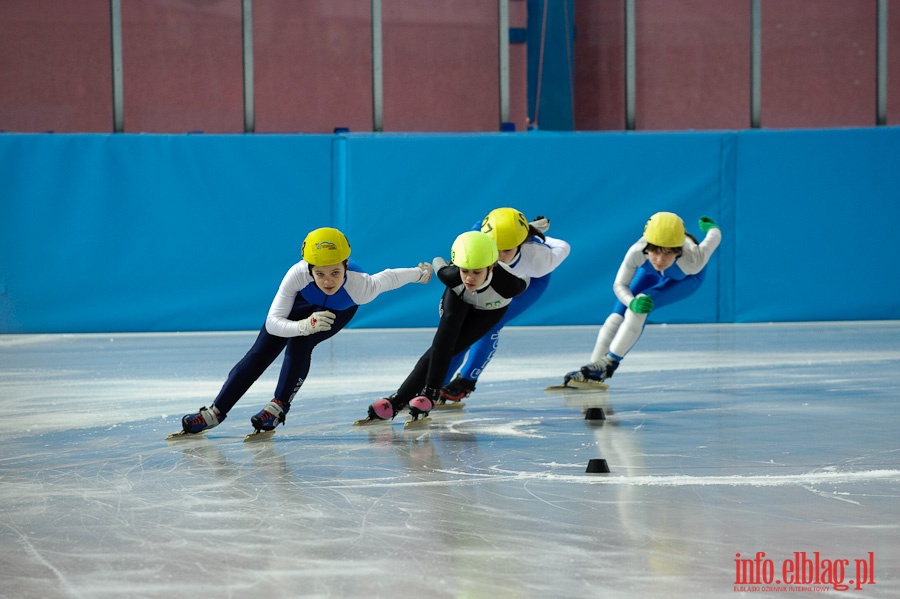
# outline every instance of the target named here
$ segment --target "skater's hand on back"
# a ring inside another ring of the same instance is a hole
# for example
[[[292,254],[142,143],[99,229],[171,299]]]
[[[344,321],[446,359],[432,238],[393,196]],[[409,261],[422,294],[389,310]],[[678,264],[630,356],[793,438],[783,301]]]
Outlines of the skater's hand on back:
[[[546,217],[542,216],[539,216],[529,223],[533,227],[540,232],[545,234],[549,228],[550,224],[550,220]]]
[[[702,216],[699,220],[699,227],[704,234],[708,233],[712,229],[718,229],[718,226],[711,217],[706,216]]]
[[[429,282],[432,275],[433,269],[431,264],[426,262],[427,263],[419,263],[418,268],[420,271],[420,276],[416,283],[426,284]]]
[[[301,336],[307,336],[311,334],[327,331],[331,329],[335,318],[335,314],[329,311],[318,311],[312,313],[308,318],[298,321],[298,331]]]

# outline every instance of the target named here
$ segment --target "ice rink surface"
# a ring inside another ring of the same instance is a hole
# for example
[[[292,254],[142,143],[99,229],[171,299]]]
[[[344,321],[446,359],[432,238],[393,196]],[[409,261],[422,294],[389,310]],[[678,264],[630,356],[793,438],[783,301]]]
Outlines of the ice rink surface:
[[[245,443],[250,417],[271,398],[280,362],[274,364],[220,426],[198,437],[166,442],[166,434],[179,430],[181,415],[211,402],[232,366],[250,346],[256,333],[0,336],[0,596],[12,598],[335,597],[612,598],[753,596],[768,590],[796,596],[838,592],[841,597],[900,597],[900,322],[650,326],[616,374],[609,390],[548,394],[543,389],[588,360],[596,332],[594,327],[506,328],[497,354],[462,412],[435,412],[429,429],[404,430],[402,421],[364,428],[351,426],[371,402],[394,390],[429,343],[433,330],[346,330],[315,350],[312,371],[286,421],[269,440]],[[585,473],[591,459],[606,459],[609,474]],[[606,420],[585,420],[586,408],[603,407]]]

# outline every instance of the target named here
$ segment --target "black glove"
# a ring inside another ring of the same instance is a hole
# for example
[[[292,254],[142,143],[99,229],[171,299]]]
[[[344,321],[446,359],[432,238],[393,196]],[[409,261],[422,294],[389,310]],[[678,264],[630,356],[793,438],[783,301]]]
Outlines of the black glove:
[[[550,225],[550,220],[543,216],[538,216],[531,222],[529,224],[541,233],[545,235]]]

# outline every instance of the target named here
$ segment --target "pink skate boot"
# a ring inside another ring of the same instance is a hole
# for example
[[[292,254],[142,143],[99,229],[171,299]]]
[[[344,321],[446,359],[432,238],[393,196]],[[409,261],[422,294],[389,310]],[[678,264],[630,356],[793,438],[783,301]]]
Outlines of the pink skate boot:
[[[367,418],[353,422],[355,426],[363,425],[392,420],[398,412],[393,405],[392,400],[396,398],[396,393],[390,396],[379,400],[375,402],[368,407],[368,413]]]

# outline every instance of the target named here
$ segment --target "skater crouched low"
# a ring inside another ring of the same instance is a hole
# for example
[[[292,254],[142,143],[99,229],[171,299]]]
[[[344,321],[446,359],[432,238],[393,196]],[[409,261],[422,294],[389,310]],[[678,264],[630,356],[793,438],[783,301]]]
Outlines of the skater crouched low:
[[[705,236],[702,242],[686,231],[682,219],[674,213],[660,212],[651,216],[645,226],[643,236],[629,248],[615,278],[613,290],[617,300],[612,311],[600,329],[589,364],[565,375],[563,384],[567,386],[590,383],[599,383],[611,378],[624,357],[641,336],[649,313],[653,310],[681,301],[697,291],[705,279],[707,263],[723,238],[714,220],[705,216],[700,218],[699,227]]]
[[[530,223],[522,212],[514,208],[505,207],[493,209],[480,223],[479,229],[496,241],[499,253],[499,261],[508,265],[515,274],[526,279],[528,285],[526,291],[513,299],[500,321],[466,351],[459,354],[452,359],[441,393],[441,401],[450,405],[460,402],[473,392],[478,379],[491,360],[499,344],[501,329],[508,323],[531,307],[547,290],[552,273],[570,254],[570,246],[566,241],[545,235],[550,225],[549,219],[540,216]],[[450,378],[456,372],[456,378]]]
[[[452,357],[467,349],[500,321],[512,299],[525,291],[528,282],[514,274],[508,265],[498,261],[498,250],[495,241],[488,235],[479,231],[469,231],[458,236],[452,245],[450,263],[439,257],[433,259],[434,269],[439,279],[446,286],[440,304],[441,317],[430,348],[422,355],[411,372],[394,394],[369,406],[368,418],[358,423],[391,419],[408,405],[413,421],[426,416],[439,400],[441,387],[445,379]]]
[[[411,268],[388,269],[373,275],[363,273],[350,259],[350,245],[343,233],[333,228],[320,228],[309,233],[302,245],[302,260],[291,267],[284,277],[269,310],[266,321],[253,345],[243,358],[233,367],[213,404],[182,418],[183,433],[196,434],[220,424],[235,404],[284,350],[285,354],[273,399],[250,419],[255,431],[270,431],[284,422],[294,397],[304,382],[310,370],[312,350],[321,342],[333,336],[348,324],[361,304],[370,302],[383,292],[395,289],[410,283],[426,283],[431,279],[432,267],[427,262]]]

